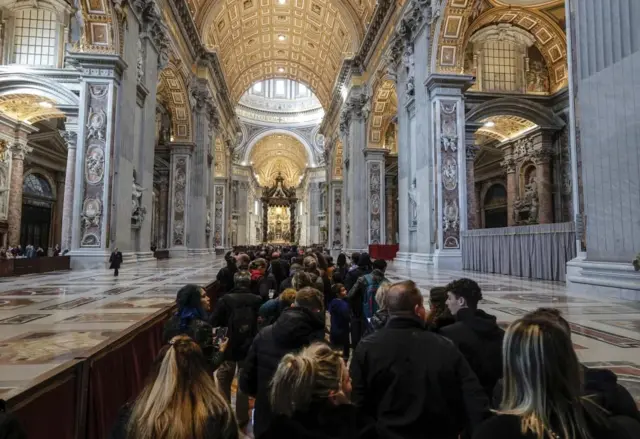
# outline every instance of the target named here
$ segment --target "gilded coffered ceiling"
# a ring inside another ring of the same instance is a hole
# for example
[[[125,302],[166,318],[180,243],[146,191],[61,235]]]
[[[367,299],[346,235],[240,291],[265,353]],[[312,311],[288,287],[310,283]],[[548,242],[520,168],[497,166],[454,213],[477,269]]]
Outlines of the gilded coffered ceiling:
[[[43,97],[29,94],[15,94],[0,97],[0,112],[14,119],[31,124],[48,119],[65,117],[63,113],[55,107],[55,103],[51,100]]]
[[[294,187],[298,185],[309,161],[306,149],[301,142],[291,136],[279,134],[274,134],[263,138],[256,143],[253,147],[250,154],[250,164],[258,178],[260,185],[265,186],[271,186],[275,183],[275,179],[280,172],[285,180],[285,185],[289,187]]]
[[[373,100],[369,139],[370,147],[383,147],[384,142],[383,133],[388,125],[391,118],[397,114],[397,97],[394,80],[386,79],[380,82],[375,90]]]
[[[476,139],[479,141],[488,138],[498,140],[500,143],[516,137],[536,127],[536,124],[526,119],[514,116],[506,115],[497,115],[482,120],[483,126],[476,133]]]
[[[374,0],[228,0],[196,4],[196,19],[206,48],[218,52],[233,99],[237,102],[244,92],[256,81],[277,77],[293,79],[306,84],[314,91],[324,107],[328,107],[334,83],[343,59],[350,57],[358,50],[366,26],[375,6]]]
[[[496,6],[511,6],[530,7],[535,8],[555,6],[559,4],[563,4],[565,0],[488,0]]]

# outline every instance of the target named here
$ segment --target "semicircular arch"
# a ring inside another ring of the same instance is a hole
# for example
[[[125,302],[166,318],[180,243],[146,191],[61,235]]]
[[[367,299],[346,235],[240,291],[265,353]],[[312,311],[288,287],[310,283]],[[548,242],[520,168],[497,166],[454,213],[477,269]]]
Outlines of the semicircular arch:
[[[565,32],[549,17],[542,13],[535,10],[519,7],[502,7],[492,8],[476,17],[477,11],[474,7],[475,3],[469,0],[448,0],[443,6],[443,11],[436,27],[436,37],[434,41],[432,64],[433,71],[444,73],[459,73],[464,67],[464,52],[469,39],[475,32],[486,26],[493,24],[507,23],[518,27],[530,33],[535,39],[535,44],[542,54],[548,67],[552,81],[552,93],[568,85],[568,77],[566,49],[567,45]]]
[[[537,103],[526,99],[512,98],[501,98],[486,102],[474,108],[466,114],[466,122],[479,123],[488,118],[494,116],[508,115],[517,117],[528,120],[543,128],[552,129],[558,129],[564,126],[564,122],[549,109]]]
[[[77,116],[79,100],[78,96],[68,89],[53,81],[44,77],[27,74],[19,73],[12,67],[7,67],[0,75],[0,111],[13,118],[31,123],[53,118],[61,118],[67,115]]]
[[[243,163],[249,163],[250,161],[251,153],[253,149],[258,142],[266,137],[273,135],[284,135],[292,137],[299,141],[303,145],[307,155],[307,162],[311,167],[315,167],[317,164],[314,157],[312,146],[308,143],[306,139],[295,132],[282,129],[269,129],[269,130],[262,132],[250,140],[249,144],[245,150],[243,158]]]
[[[161,71],[159,75],[158,95],[164,99],[172,117],[172,126],[174,141],[190,142],[193,141],[191,111],[186,84],[177,66],[171,61],[166,68]]]

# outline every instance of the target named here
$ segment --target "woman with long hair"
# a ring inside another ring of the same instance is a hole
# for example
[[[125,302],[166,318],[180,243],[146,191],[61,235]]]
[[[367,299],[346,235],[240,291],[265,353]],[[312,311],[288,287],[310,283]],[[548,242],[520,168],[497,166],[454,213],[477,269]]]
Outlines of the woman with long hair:
[[[378,439],[374,422],[362,416],[358,409],[350,403],[351,382],[348,370],[340,352],[334,350],[324,343],[315,343],[296,354],[288,354],[283,357],[271,382],[271,392],[270,397],[272,410],[275,416],[266,432],[259,438],[264,439],[306,439],[310,438],[319,439],[345,438],[356,439]]]
[[[507,330],[503,343],[504,385],[501,403],[496,416],[482,424],[474,433],[473,439],[619,439],[627,437],[616,432],[607,418],[607,412],[583,394],[582,369],[566,330],[549,319],[537,317],[526,317],[512,323]]]
[[[209,362],[212,370],[217,369],[221,365],[224,360],[224,351],[226,350],[228,339],[223,339],[219,345],[216,345],[213,335],[213,328],[208,321],[210,308],[210,300],[203,288],[194,284],[188,284],[178,291],[176,300],[178,307],[177,313],[170,319],[166,323],[164,328],[163,337],[165,344],[174,337],[181,334],[189,335],[199,346],[205,357]]]
[[[345,279],[346,274],[349,268],[346,255],[344,253],[340,253],[337,258],[336,265],[333,275],[333,283],[343,283]]]
[[[124,407],[118,422],[112,433],[111,439],[157,439],[161,438],[182,439],[237,439],[239,435],[236,421],[232,411],[217,387],[200,348],[189,336],[180,335],[171,339],[168,345],[162,348],[144,388],[133,404]]]

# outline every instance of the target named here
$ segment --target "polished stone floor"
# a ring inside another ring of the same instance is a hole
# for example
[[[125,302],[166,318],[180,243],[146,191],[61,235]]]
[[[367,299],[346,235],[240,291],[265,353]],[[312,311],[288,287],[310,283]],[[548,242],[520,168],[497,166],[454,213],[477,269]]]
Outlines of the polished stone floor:
[[[38,376],[73,358],[81,357],[84,352],[124,330],[149,315],[171,304],[178,289],[186,283],[206,284],[213,280],[223,260],[210,257],[175,259],[124,266],[117,279],[109,270],[78,271],[0,279],[0,399],[20,391]],[[498,318],[499,323],[506,325],[525,313],[540,306],[558,307],[572,324],[574,344],[581,360],[588,366],[612,368],[640,404],[640,303],[604,300],[591,297],[568,296],[563,284],[476,273],[436,270],[410,270],[391,266],[388,275],[391,280],[414,279],[427,295],[429,287],[445,284],[458,277],[470,277],[480,282],[485,298],[481,307]]]
[[[148,262],[129,266],[125,264],[116,279],[110,270],[76,271],[24,276],[13,278],[0,278],[0,398],[5,398],[19,391],[38,376],[74,358],[82,357],[83,353],[173,303],[178,289],[188,283],[207,284],[213,280],[223,261],[214,261],[212,256],[195,259],[178,259]]]

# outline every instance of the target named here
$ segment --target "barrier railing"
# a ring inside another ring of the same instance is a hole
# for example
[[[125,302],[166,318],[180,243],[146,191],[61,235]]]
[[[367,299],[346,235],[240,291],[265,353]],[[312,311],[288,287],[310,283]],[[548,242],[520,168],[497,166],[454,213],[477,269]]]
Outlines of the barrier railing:
[[[176,312],[175,305],[153,314],[119,334],[116,338],[107,340],[76,358],[40,376],[27,388],[7,400],[7,409],[14,414],[22,425],[30,439],[106,439],[117,418],[120,408],[137,395],[142,388],[155,358],[163,343],[162,334],[164,323]],[[217,296],[216,285],[213,281],[205,287],[209,295]]]

